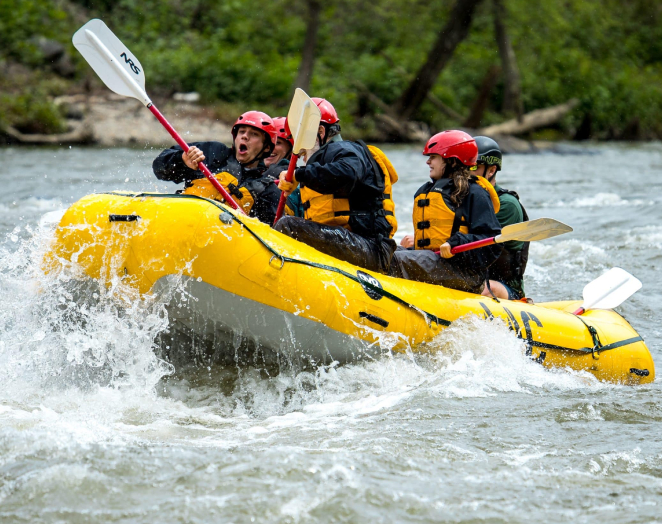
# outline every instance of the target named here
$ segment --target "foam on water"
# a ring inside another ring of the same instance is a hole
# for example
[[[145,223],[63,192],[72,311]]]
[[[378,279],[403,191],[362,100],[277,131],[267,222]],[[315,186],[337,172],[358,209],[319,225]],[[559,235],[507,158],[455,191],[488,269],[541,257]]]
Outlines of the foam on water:
[[[574,208],[593,207],[624,206],[647,206],[654,205],[655,201],[651,200],[635,199],[623,199],[620,195],[613,193],[605,193],[601,192],[590,196],[578,198],[570,201],[545,202],[541,207],[569,207]]]

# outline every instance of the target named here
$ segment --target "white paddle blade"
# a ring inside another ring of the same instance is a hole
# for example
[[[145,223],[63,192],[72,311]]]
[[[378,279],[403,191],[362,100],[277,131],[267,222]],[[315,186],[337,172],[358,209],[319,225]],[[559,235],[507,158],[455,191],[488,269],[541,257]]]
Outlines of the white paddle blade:
[[[573,231],[572,227],[551,218],[541,218],[533,220],[519,223],[507,226],[503,228],[501,234],[495,238],[496,243],[501,243],[509,241],[523,241],[527,242],[541,240],[550,238]]]
[[[620,268],[614,267],[598,278],[586,285],[583,291],[584,302],[582,306],[584,310],[595,309],[613,309],[621,304],[641,288],[642,284],[637,278]]]
[[[72,41],[74,45],[109,89],[120,95],[136,98],[147,106],[151,101],[145,91],[145,78],[143,68],[139,61],[130,51],[113,33],[102,20],[92,19],[79,29],[73,36]]]
[[[314,148],[321,118],[321,113],[319,109],[309,96],[301,89],[297,87],[287,117],[287,121],[294,140],[293,153],[298,154],[304,149],[309,149]]]

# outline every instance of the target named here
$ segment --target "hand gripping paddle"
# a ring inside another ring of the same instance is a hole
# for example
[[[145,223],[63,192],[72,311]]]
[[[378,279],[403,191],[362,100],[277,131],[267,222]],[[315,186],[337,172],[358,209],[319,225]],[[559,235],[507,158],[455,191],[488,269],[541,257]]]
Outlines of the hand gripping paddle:
[[[144,104],[148,108],[185,152],[189,151],[189,146],[152,103],[145,90],[145,79],[143,67],[139,61],[102,21],[98,19],[92,19],[79,29],[74,35],[72,39],[74,45],[108,88],[120,95],[135,98]],[[241,213],[245,214],[231,196],[203,163],[199,162],[198,167],[231,207]]]
[[[585,286],[583,292],[584,301],[581,307],[574,312],[575,315],[580,315],[590,309],[612,309],[618,306],[626,300],[641,288],[642,284],[637,278],[620,268],[615,267]]]
[[[297,161],[302,150],[314,148],[321,118],[321,113],[318,107],[306,93],[301,89],[297,87],[287,117],[287,123],[293,136],[294,142],[290,163],[287,172],[286,179],[289,183],[292,181]],[[275,225],[282,216],[287,196],[283,192],[280,197],[274,224]]]

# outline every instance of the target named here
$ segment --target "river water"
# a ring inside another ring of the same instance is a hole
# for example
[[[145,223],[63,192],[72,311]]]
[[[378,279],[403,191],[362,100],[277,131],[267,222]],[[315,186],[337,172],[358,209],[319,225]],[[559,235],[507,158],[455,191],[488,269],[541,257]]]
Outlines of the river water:
[[[136,298],[118,306],[116,297],[106,295],[86,304],[73,301],[62,282],[42,274],[40,262],[58,218],[69,204],[89,193],[115,189],[173,191],[175,186],[158,183],[150,172],[155,150],[66,148],[48,149],[5,148],[0,150],[0,354],[0,522],[142,522],[619,522],[662,522],[662,401],[659,382],[641,388],[600,384],[589,375],[562,370],[550,371],[526,359],[518,342],[505,326],[472,318],[456,323],[439,337],[445,351],[425,356],[394,355],[367,362],[309,370],[217,367],[180,371],[156,359],[153,342],[168,324],[160,297]],[[584,285],[614,265],[625,268],[643,281],[643,289],[618,309],[644,337],[658,363],[662,346],[658,268],[662,254],[662,144],[590,146],[578,150],[581,154],[510,155],[505,158],[500,184],[518,191],[532,218],[551,216],[574,226],[574,233],[532,245],[525,288],[535,300],[579,299]],[[385,148],[402,177],[394,191],[401,236],[410,231],[411,200],[415,189],[427,179],[427,167],[417,148]]]

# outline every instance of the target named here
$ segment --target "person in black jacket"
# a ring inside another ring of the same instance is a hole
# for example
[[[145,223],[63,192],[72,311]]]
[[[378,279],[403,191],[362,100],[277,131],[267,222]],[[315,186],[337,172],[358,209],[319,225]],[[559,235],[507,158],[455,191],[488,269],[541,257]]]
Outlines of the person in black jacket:
[[[279,188],[289,194],[300,185],[305,218],[285,216],[276,224],[275,229],[322,252],[367,269],[387,274],[396,244],[389,237],[391,226],[386,219],[383,208],[384,179],[366,148],[356,143],[345,141],[331,141],[340,131],[339,119],[333,106],[325,99],[311,98],[320,108],[322,116],[315,147],[305,152],[306,165],[295,170],[294,182],[288,183],[285,178],[286,170],[280,173]]]
[[[497,244],[467,251],[454,255],[451,251],[453,247],[499,235],[501,228],[494,211],[499,209],[499,199],[493,187],[483,178],[472,175],[469,168],[476,165],[478,151],[475,140],[469,135],[461,131],[447,131],[434,135],[427,143],[423,154],[429,156],[430,180],[416,192],[413,210],[414,236],[403,238],[402,245],[416,249],[398,249],[394,256],[390,274],[397,277],[440,285],[468,292],[481,293],[487,269],[498,257],[502,248]]]
[[[249,111],[239,117],[232,128],[233,144],[231,148],[219,142],[213,141],[193,143],[186,154],[178,145],[165,150],[153,161],[153,171],[158,179],[178,183],[185,183],[184,194],[192,194],[209,198],[223,199],[218,192],[198,169],[198,162],[205,161],[208,167],[234,199],[248,214],[266,223],[273,224],[280,194],[275,183],[278,174],[268,173],[264,160],[273,152],[277,139],[277,132],[272,119],[264,113],[257,111]]]

